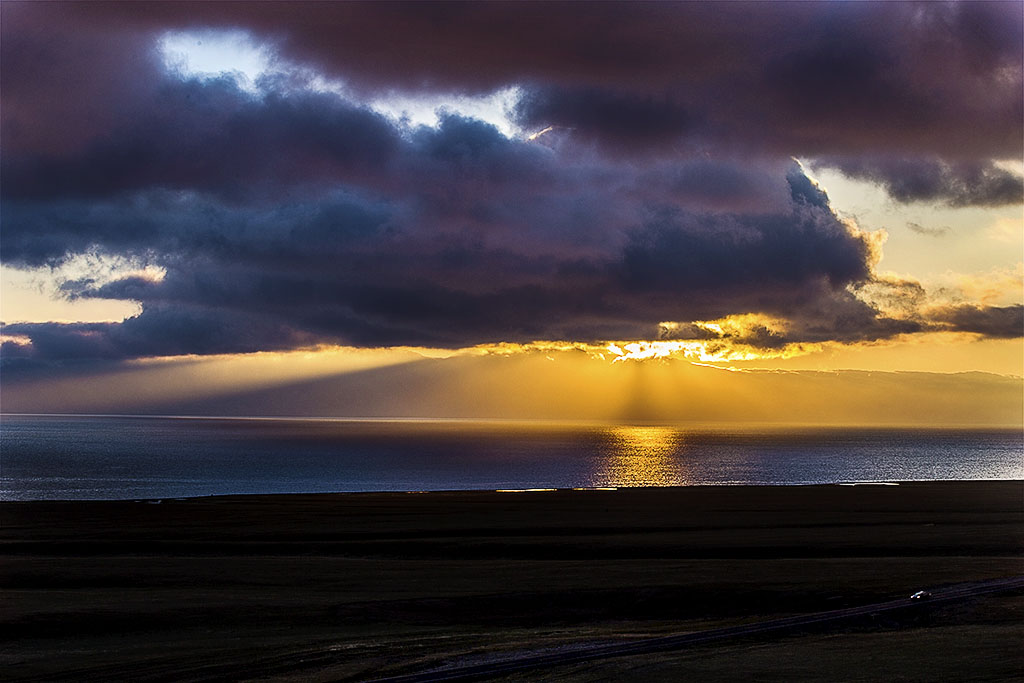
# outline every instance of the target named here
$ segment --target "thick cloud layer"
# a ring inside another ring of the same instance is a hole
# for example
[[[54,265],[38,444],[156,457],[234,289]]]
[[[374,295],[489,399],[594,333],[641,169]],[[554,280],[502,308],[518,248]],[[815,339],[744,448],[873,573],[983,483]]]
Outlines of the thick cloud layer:
[[[4,247],[9,259],[38,264],[59,262],[68,251],[98,249],[151,259],[167,270],[161,281],[134,276],[99,285],[91,280],[66,282],[69,296],[139,300],[145,304],[143,314],[122,324],[77,326],[7,325],[7,333],[31,335],[40,354],[52,349],[68,355],[72,339],[83,339],[83,353],[128,356],[192,351],[207,353],[290,347],[299,339],[372,345],[412,344],[456,346],[488,342],[545,339],[593,340],[652,337],[659,321],[715,318],[739,311],[760,310],[798,316],[807,302],[848,296],[843,287],[869,278],[870,243],[837,221],[824,196],[795,168],[781,182],[789,189],[785,212],[758,214],[696,212],[634,199],[632,189],[588,188],[572,172],[556,178],[559,188],[533,200],[539,207],[519,209],[527,194],[515,183],[489,183],[463,168],[487,166],[503,144],[512,158],[529,156],[493,129],[472,121],[450,120],[436,130],[422,129],[400,154],[413,160],[419,156],[430,178],[408,184],[397,197],[336,192],[290,203],[239,205],[205,195],[165,190],[118,199],[22,200],[7,203]],[[461,154],[436,156],[444,149],[461,149]],[[536,163],[554,174],[543,155]],[[144,346],[147,333],[155,340],[151,349]]]
[[[852,293],[871,279],[878,241],[841,221],[791,156],[810,156],[849,175],[878,182],[898,201],[940,201],[954,206],[1021,202],[1020,178],[992,162],[1021,155],[1020,5],[1003,4],[598,4],[551,4],[157,3],[24,4],[3,2],[1,247],[6,264],[25,267],[55,266],[80,253],[118,254],[163,269],[163,279],[74,280],[63,285],[66,296],[137,300],[143,313],[120,324],[7,324],[5,334],[30,337],[32,346],[5,343],[5,358],[68,359],[253,351],[326,343],[457,347],[485,342],[654,338],[660,322],[706,320],[755,311],[791,321],[784,339],[770,330],[744,341],[764,347],[799,341],[863,341],[935,328],[1004,336],[1013,315],[980,309],[949,311],[938,317],[890,317]],[[278,57],[278,74],[244,88],[233,75],[188,79],[167,70],[154,47],[164,31],[190,28],[243,29]],[[436,127],[414,127],[368,108],[359,98],[390,93],[484,93],[514,85],[521,89],[513,115],[526,130],[552,129],[536,140],[507,137],[486,122],[447,113]],[[347,95],[317,86],[313,73],[345,82]]]
[[[515,84],[527,89],[518,114],[529,126],[563,125],[615,144],[650,141],[760,150],[802,156],[873,152],[936,155],[948,161],[1021,157],[1022,7],[1019,3],[603,3],[583,9],[576,3],[227,3],[93,3],[40,7],[5,3],[5,89],[29,106],[5,106],[4,115],[19,122],[19,136],[53,128],[60,110],[49,116],[39,104],[54,104],[54,85],[69,88],[77,110],[114,99],[120,106],[134,97],[97,77],[95,67],[137,92],[151,69],[144,39],[169,29],[242,28],[273,47],[282,57],[342,80],[363,93],[412,92],[484,93]]]

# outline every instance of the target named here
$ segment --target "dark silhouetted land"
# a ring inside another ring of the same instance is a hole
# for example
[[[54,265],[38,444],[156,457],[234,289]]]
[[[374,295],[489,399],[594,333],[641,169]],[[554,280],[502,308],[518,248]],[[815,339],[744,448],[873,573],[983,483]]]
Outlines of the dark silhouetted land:
[[[718,487],[517,493],[470,492],[262,496],[131,502],[0,503],[0,584],[2,588],[0,678],[203,680],[265,677],[286,680],[360,680],[551,648],[700,630],[887,600],[932,587],[1024,573],[1024,485],[1020,482],[934,482],[886,486]],[[1018,592],[932,605],[779,636],[745,638],[672,652],[602,660],[517,675],[513,679],[739,680],[1007,680],[1024,672],[1024,595]]]

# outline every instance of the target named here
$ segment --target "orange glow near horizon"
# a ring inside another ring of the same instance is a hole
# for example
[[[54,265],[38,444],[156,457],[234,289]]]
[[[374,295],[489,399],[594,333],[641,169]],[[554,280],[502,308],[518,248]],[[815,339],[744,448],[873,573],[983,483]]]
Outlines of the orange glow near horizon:
[[[563,352],[532,344],[521,351],[448,353],[431,357],[410,349],[325,349],[275,354],[154,360],[100,366],[68,376],[5,377],[2,408],[8,413],[223,415],[365,418],[415,418],[598,421],[611,424],[776,423],[867,425],[1019,425],[1023,414],[1021,377],[1000,375],[849,371],[740,368],[737,372],[722,372],[723,367],[675,358],[615,362],[597,349],[573,345]],[[617,454],[595,486],[624,484],[643,478],[653,485],[669,485],[685,476],[670,455],[683,444],[676,432],[644,427],[609,433],[608,444]]]

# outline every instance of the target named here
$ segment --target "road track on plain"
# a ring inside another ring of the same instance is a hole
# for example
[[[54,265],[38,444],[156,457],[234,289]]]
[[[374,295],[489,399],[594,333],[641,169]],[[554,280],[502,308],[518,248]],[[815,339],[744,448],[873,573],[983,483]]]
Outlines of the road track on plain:
[[[377,679],[370,683],[425,683],[435,681],[465,681],[482,679],[508,674],[592,661],[600,659],[678,650],[689,646],[728,639],[774,633],[782,633],[813,625],[836,622],[898,610],[917,608],[1006,591],[1024,589],[1024,575],[931,589],[929,599],[912,600],[908,597],[853,607],[683,634],[646,638],[623,643],[601,644],[579,647],[569,651],[545,654],[529,654],[499,661],[441,669]]]

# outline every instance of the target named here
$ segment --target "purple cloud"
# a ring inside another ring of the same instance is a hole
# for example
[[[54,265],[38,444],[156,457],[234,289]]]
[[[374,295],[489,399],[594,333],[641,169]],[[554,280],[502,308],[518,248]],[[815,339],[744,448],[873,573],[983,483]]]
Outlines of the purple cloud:
[[[167,271],[160,282],[131,277],[102,284],[86,280],[65,283],[66,296],[137,300],[143,313],[120,324],[7,324],[5,333],[30,336],[36,359],[110,358],[280,349],[321,342],[366,345],[419,344],[454,347],[484,342],[652,338],[660,321],[693,322],[753,311],[791,320],[789,341],[868,340],[941,327],[1001,336],[1005,326],[979,320],[995,311],[953,311],[946,319],[890,318],[849,292],[872,278],[873,245],[838,219],[825,196],[790,159],[800,155],[882,185],[897,201],[938,201],[957,206],[1020,203],[1020,178],[993,163],[1021,154],[1021,6],[1013,4],[600,4],[582,14],[575,4],[102,3],[3,5],[1,248],[12,266],[56,265],[82,252],[129,256]],[[244,89],[230,76],[184,78],[163,68],[155,47],[162,32],[192,28],[243,29],[275,54],[285,74]],[[480,94],[515,85],[521,93],[512,114],[523,127],[557,127],[538,141],[507,137],[485,121],[446,113],[436,127],[413,127],[368,108],[358,98],[389,93]],[[346,82],[349,95],[315,89],[300,72],[304,68]],[[768,330],[750,342],[770,347],[783,342]]]

